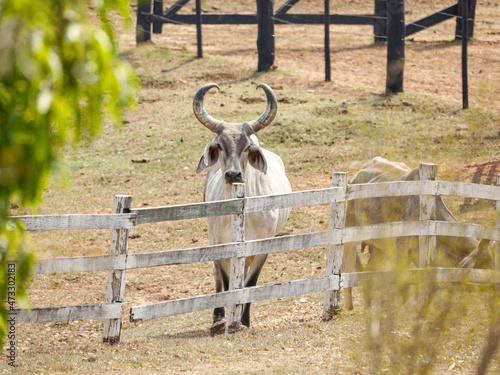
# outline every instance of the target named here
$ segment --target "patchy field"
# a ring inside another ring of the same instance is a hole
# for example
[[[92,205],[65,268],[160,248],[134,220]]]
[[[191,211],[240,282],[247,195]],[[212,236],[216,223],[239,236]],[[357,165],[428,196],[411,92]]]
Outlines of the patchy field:
[[[404,87],[406,91],[433,95],[461,102],[461,43],[455,40],[456,20],[450,19],[440,24],[407,37],[405,56],[405,78]],[[386,68],[386,44],[373,44],[373,28],[368,26],[330,25],[330,36],[332,69],[331,76],[333,81],[345,86],[382,94],[385,90]],[[499,50],[500,36],[500,2],[478,1],[475,15],[474,38],[468,45],[469,54],[468,67],[471,105],[498,109],[500,90],[500,54]],[[301,70],[303,78],[313,81],[324,80],[324,25],[275,25],[276,63],[277,68],[287,70]],[[204,53],[226,57],[249,64],[253,68],[257,66],[256,25],[231,25],[227,26],[205,25],[202,30]],[[164,24],[162,34],[153,34],[152,39],[157,46],[196,54],[196,26]],[[452,5],[454,1],[444,0],[405,1],[405,23],[413,22]],[[232,2],[221,0],[207,0],[202,2],[203,13],[255,13],[255,0]],[[330,14],[369,14],[373,12],[374,1],[342,0],[330,0]],[[323,13],[323,1],[301,0],[288,13]],[[124,43],[133,44],[134,35],[123,36]],[[192,13],[194,5],[182,8],[181,13]],[[278,9],[284,2],[275,1],[274,9]],[[220,74],[220,80],[229,79]]]
[[[384,46],[371,44],[371,39],[349,35],[334,53],[333,83],[322,82],[321,27],[305,29],[311,40],[309,48],[294,40],[306,37],[306,33],[277,28],[277,70],[256,74],[255,30],[238,26],[234,33],[207,27],[204,36],[206,58],[196,60],[194,27],[164,27],[164,34],[152,37],[155,44],[136,48],[133,30],[123,30],[119,36],[124,56],[135,69],[144,87],[138,92],[138,105],[118,127],[108,123],[99,139],[65,151],[66,169],[65,177],[51,183],[38,214],[111,213],[115,194],[132,194],[134,207],[201,202],[204,178],[194,173],[205,145],[213,136],[196,121],[191,109],[192,97],[201,85],[213,81],[221,85],[221,92],[207,94],[206,107],[215,117],[231,121],[254,119],[263,111],[264,95],[254,87],[262,81],[272,86],[279,100],[278,117],[259,135],[262,146],[282,155],[294,191],[330,187],[332,171],[354,172],[376,155],[407,163],[412,168],[425,161],[439,164],[438,179],[491,184],[500,172],[499,126],[500,110],[498,89],[486,89],[494,101],[473,100],[471,109],[462,112],[455,86],[447,89],[445,76],[440,84],[421,85],[431,79],[425,71],[414,86],[409,80],[404,94],[389,98],[380,95],[384,84]],[[18,373],[96,373],[121,372],[219,374],[248,373],[299,374],[309,371],[344,374],[369,373],[376,369],[383,373],[408,373],[406,348],[418,336],[414,325],[433,321],[433,312],[418,315],[419,308],[400,300],[384,302],[388,310],[384,322],[393,324],[378,349],[370,341],[370,311],[365,308],[361,291],[355,292],[355,311],[342,311],[332,322],[321,322],[322,295],[316,294],[252,304],[252,327],[230,336],[209,337],[211,310],[134,324],[125,316],[121,343],[112,347],[101,345],[102,321],[18,325]],[[445,322],[434,345],[440,349],[431,359],[430,373],[473,374],[493,314],[491,301],[499,297],[493,292],[472,286],[454,290],[453,303],[460,307]],[[210,263],[128,271],[124,308],[212,292],[214,288]],[[104,302],[107,272],[34,276],[29,293],[33,307]],[[131,231],[130,252],[155,251],[208,244],[204,220],[143,225]],[[32,232],[32,242],[39,259],[67,256],[103,255],[109,252],[110,231]],[[270,255],[258,284],[324,275],[324,247]],[[283,233],[291,234],[327,229],[328,206],[294,209]],[[459,220],[494,225],[493,204],[448,198],[447,203]],[[439,45],[438,51],[460,49],[457,44],[421,36],[410,43],[409,51],[427,51],[431,58],[440,58],[431,45]],[[498,43],[478,46],[478,51],[499,55]],[[490,374],[498,373],[500,366],[498,352],[490,368]],[[498,64],[483,71],[498,79]],[[426,362],[425,354],[417,353],[415,367]],[[378,75],[377,80],[358,73],[358,68]],[[375,68],[372,54],[381,54],[380,66]],[[359,2],[348,2],[352,13],[360,8]],[[226,12],[225,1],[213,2],[215,6]],[[23,208],[13,209],[12,215],[28,214]],[[358,52],[370,50],[367,58]],[[2,360],[1,369],[10,371]],[[419,74],[410,67],[410,75]],[[393,353],[401,353],[399,362]]]

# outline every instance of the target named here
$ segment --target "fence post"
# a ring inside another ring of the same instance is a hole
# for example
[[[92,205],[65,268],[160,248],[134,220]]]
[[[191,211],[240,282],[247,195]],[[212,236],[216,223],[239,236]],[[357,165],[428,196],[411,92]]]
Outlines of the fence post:
[[[335,275],[341,276],[343,256],[344,245],[327,245],[326,276]],[[340,202],[331,203],[330,210],[328,228],[330,230],[337,229],[341,229],[345,227],[346,211],[346,197],[344,197],[344,201]],[[340,309],[340,286],[338,290],[326,291],[324,294],[324,303],[322,315],[322,319],[325,321],[330,320],[335,313]],[[347,173],[343,172],[334,172],[332,179],[332,187],[340,187],[347,191]]]
[[[387,0],[387,57],[387,67],[386,90],[386,94],[403,92],[403,77],[404,69],[405,47],[405,25],[404,0]]]
[[[461,35],[467,35],[467,37],[462,38],[462,57],[461,61],[462,71],[462,93],[463,109],[467,109],[469,107],[468,94],[468,51],[467,53],[468,46],[469,32],[468,11],[469,5],[468,0],[461,0],[461,17],[462,21],[466,19],[466,22],[462,22],[462,31]]]
[[[324,47],[325,53],[324,51],[325,57],[325,81],[330,83],[331,79],[331,67],[330,44],[330,4],[329,0],[324,0]]]
[[[375,0],[374,3],[374,16],[377,17],[374,22],[374,43],[381,42],[387,42],[387,15],[386,0]]]
[[[245,256],[231,259],[229,286],[228,290],[244,289]],[[226,334],[236,332],[240,329],[240,325],[243,306],[242,304],[228,306],[226,322]],[[242,214],[232,215],[231,218],[231,236],[232,242],[245,242],[245,215],[243,211]],[[235,183],[232,187],[232,196],[236,199],[245,197],[245,184]]]
[[[494,269],[499,270],[500,272],[500,246],[495,246],[493,247],[494,255],[493,253],[494,261]],[[496,227],[500,227],[500,200],[496,200]],[[496,186],[500,187],[500,173],[497,177]],[[500,287],[497,286],[497,290],[500,290]]]
[[[150,18],[151,10],[151,0],[138,0],[137,14],[136,37],[136,43],[138,44],[150,41],[151,39],[151,22]]]
[[[436,245],[436,236],[419,236],[419,268],[424,268],[430,266],[434,258]],[[435,209],[435,196],[431,195],[420,195],[420,213],[419,220],[424,221],[431,220],[433,217],[433,213]],[[419,175],[421,181],[435,181],[437,176],[437,165],[433,164],[421,163],[419,167]]]
[[[201,0],[196,0],[196,17],[197,37],[197,58],[203,58],[202,43],[202,25],[201,4]]]
[[[471,0],[465,1],[469,4],[464,10],[463,6],[463,0],[458,0],[458,5],[456,21],[455,38],[457,40],[461,40],[463,35],[463,24],[462,20],[464,20],[463,13],[466,8],[467,10],[467,14],[465,18],[468,20],[467,25],[467,31],[468,39],[473,38],[476,4],[477,0]]]
[[[258,72],[269,69],[274,64],[275,50],[274,33],[273,4],[274,0],[257,0],[258,37],[257,41],[258,55]]]
[[[163,0],[154,0],[153,3],[153,14],[160,16],[163,16]],[[163,23],[161,22],[155,21],[153,18],[152,27],[152,32],[156,34],[160,34],[162,33],[162,29]]]
[[[109,270],[106,295],[106,303],[122,303],[124,299],[125,283],[126,270],[115,270]],[[129,229],[119,229],[117,230],[112,230],[110,252],[111,255],[126,254],[128,250],[128,243]],[[108,319],[104,321],[103,343],[117,343],[120,339],[122,321],[120,317],[119,319]],[[114,213],[129,213],[133,197],[127,195],[116,195],[114,203]]]

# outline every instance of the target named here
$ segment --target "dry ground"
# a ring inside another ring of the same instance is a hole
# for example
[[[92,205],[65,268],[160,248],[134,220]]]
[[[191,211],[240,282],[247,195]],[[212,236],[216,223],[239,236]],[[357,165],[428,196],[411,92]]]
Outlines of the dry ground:
[[[408,37],[406,48],[405,81],[404,86],[406,91],[430,94],[458,101],[462,100],[461,63],[461,43],[455,41],[455,18]],[[331,25],[330,34],[332,69],[331,75],[333,81],[353,87],[369,88],[378,94],[385,91],[386,68],[386,44],[373,44],[373,28],[368,26]],[[469,66],[470,104],[498,108],[500,91],[500,2],[478,1],[477,7],[474,38],[469,45]],[[275,65],[280,68],[303,71],[311,81],[324,80],[324,37],[322,25],[276,25],[275,30],[276,52]],[[233,25],[218,26],[210,25],[202,27],[203,49],[205,53],[230,57],[257,66],[257,56],[256,44],[257,26]],[[153,34],[152,39],[157,46],[196,53],[196,30],[194,26],[164,24],[162,34]],[[422,0],[405,2],[406,23],[414,21],[445,8],[454,2],[444,0]],[[255,13],[255,2],[251,0],[228,2],[221,0],[203,1],[202,8],[205,13]],[[368,14],[372,12],[373,1],[344,0],[331,0],[331,13],[348,14]],[[288,13],[322,13],[324,2],[317,0],[302,0]],[[191,13],[194,8],[187,6],[180,13]],[[275,2],[275,10],[283,3]],[[131,38],[124,43],[134,43]]]
[[[204,27],[204,60],[195,59],[195,31],[193,26],[165,26],[162,34],[153,36],[154,45],[136,48],[133,30],[121,30],[119,40],[124,56],[136,70],[144,87],[138,92],[138,104],[119,128],[107,124],[99,139],[65,151],[67,166],[66,178],[52,183],[46,193],[39,214],[111,212],[114,194],[132,194],[134,208],[201,201],[204,177],[195,175],[196,164],[211,135],[196,122],[191,112],[192,94],[203,84],[212,80],[221,84],[222,92],[207,96],[207,108],[214,116],[235,122],[256,117],[263,109],[262,93],[254,88],[259,81],[272,85],[280,102],[279,117],[260,137],[264,146],[283,156],[294,191],[329,187],[332,171],[355,172],[375,154],[416,166],[422,161],[438,163],[440,179],[489,183],[500,171],[499,114],[500,48],[500,6],[478,2],[478,17],[492,22],[477,27],[477,40],[471,43],[470,52],[479,58],[471,59],[471,110],[460,111],[459,45],[452,41],[453,22],[415,36],[408,46],[406,93],[393,98],[383,98],[385,74],[385,45],[373,45],[369,28],[332,27],[332,83],[323,83],[322,26],[276,26],[277,70],[261,74],[256,73],[255,27]],[[392,356],[413,338],[414,307],[401,305],[403,322],[397,320],[379,357],[368,339],[370,312],[364,308],[361,291],[356,291],[355,311],[342,311],[333,322],[320,322],[322,295],[310,295],[253,304],[252,327],[232,336],[209,338],[210,310],[135,324],[128,321],[128,307],[213,292],[211,264],[200,264],[128,271],[125,295],[125,313],[121,344],[114,346],[101,345],[102,321],[18,325],[18,373],[136,373],[266,373],[289,374],[313,371],[317,373],[366,374],[379,359],[382,373],[407,373],[403,364],[397,364]],[[472,374],[484,343],[490,316],[491,291],[481,292],[473,287],[458,292],[459,315],[445,323],[430,373]],[[32,306],[53,306],[104,302],[107,272],[35,276],[29,292]],[[204,220],[143,225],[131,232],[130,252],[142,252],[195,246],[209,243]],[[39,258],[107,254],[109,246],[109,231],[33,232],[32,241]],[[259,284],[323,275],[325,252],[324,247],[270,255]],[[328,206],[294,209],[283,233],[300,233],[327,228]],[[449,198],[448,203],[460,220],[494,225],[493,204]],[[206,11],[252,12],[254,1],[246,0],[232,8],[222,1],[203,1]],[[408,19],[419,18],[427,8],[442,9],[447,1],[412,2],[407,7]],[[332,12],[369,12],[372,2],[332,2]],[[303,1],[296,11],[313,11],[321,2]],[[491,367],[491,375],[499,370],[498,354]],[[28,213],[22,209],[13,210],[13,214]],[[3,371],[11,371],[2,361]],[[146,163],[132,163],[145,158]]]

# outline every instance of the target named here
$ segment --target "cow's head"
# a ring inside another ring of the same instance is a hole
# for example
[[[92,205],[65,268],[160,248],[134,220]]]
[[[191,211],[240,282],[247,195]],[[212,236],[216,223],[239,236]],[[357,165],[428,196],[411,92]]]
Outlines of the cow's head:
[[[245,169],[248,162],[254,168],[265,174],[267,171],[267,162],[261,149],[251,136],[268,125],[272,122],[277,112],[277,100],[275,95],[271,88],[265,84],[259,84],[256,88],[262,88],[267,96],[267,107],[263,114],[255,120],[241,123],[228,123],[216,119],[209,115],[204,108],[203,103],[203,98],[207,91],[214,87],[220,88],[214,83],[209,83],[200,88],[194,97],[193,104],[193,110],[196,117],[202,124],[217,135],[206,147],[203,155],[201,158],[196,172],[199,173],[219,162],[226,183],[231,184],[244,182]]]

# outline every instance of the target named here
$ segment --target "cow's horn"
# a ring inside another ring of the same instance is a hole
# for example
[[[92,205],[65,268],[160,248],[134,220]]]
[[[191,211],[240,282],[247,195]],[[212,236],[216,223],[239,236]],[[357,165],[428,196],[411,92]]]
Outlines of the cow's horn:
[[[214,83],[210,83],[201,87],[197,92],[194,97],[193,102],[193,110],[196,117],[200,122],[202,124],[210,130],[218,134],[220,133],[220,129],[221,121],[214,118],[208,114],[204,108],[203,101],[205,95],[207,91],[214,87],[220,90],[219,86]]]
[[[266,109],[262,115],[258,118],[248,123],[252,129],[254,133],[255,133],[262,129],[271,123],[276,115],[277,111],[277,100],[275,95],[273,91],[267,84],[262,83],[257,86],[263,89],[266,95],[267,99],[267,105]]]

